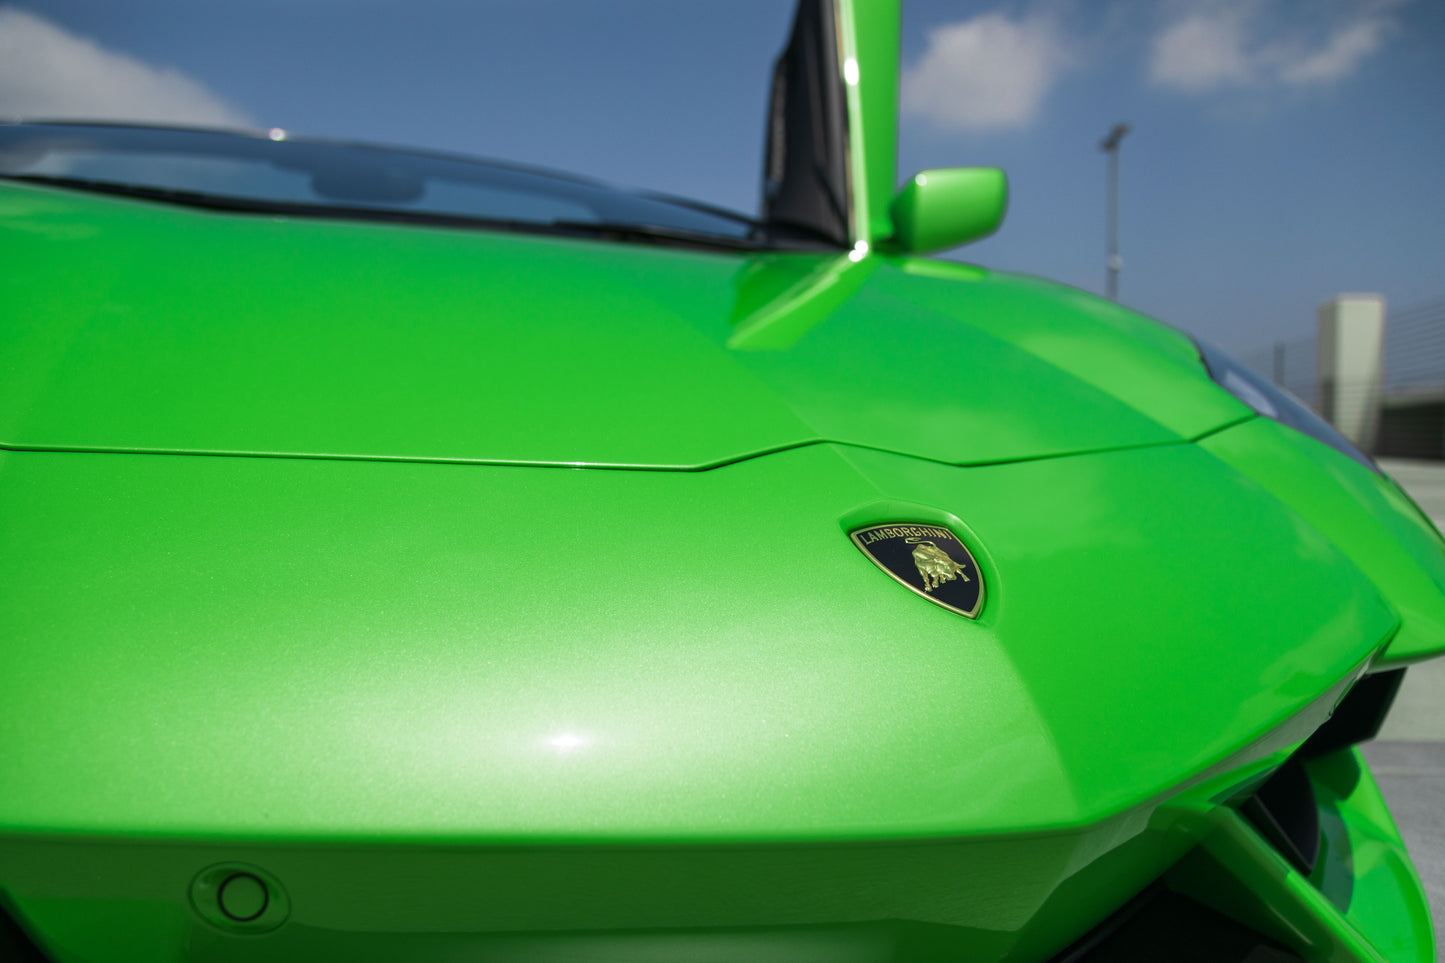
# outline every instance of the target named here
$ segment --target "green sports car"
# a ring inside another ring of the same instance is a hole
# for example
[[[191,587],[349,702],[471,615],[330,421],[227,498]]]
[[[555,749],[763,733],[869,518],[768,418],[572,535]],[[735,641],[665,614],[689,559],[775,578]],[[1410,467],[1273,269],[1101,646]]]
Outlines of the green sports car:
[[[1431,961],[1434,938],[1418,878],[1357,744],[1375,734],[1407,665],[1445,652],[1445,543],[1375,464],[1307,410],[1213,349],[1107,301],[1064,287],[927,256],[990,234],[1003,218],[1007,186],[996,169],[925,170],[896,190],[897,0],[802,0],[773,76],[760,218],[524,166],[264,133],[47,122],[0,124],[0,960],[39,963],[193,961],[540,961],[544,963],[882,963],[886,961]]]

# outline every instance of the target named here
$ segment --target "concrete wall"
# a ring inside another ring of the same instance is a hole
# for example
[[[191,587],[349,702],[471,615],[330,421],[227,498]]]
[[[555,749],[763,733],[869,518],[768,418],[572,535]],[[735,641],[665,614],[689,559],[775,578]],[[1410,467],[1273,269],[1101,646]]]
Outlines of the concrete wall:
[[[1381,294],[1342,294],[1320,305],[1317,315],[1317,357],[1318,401],[1321,414],[1347,437],[1365,451],[1374,450],[1379,421],[1385,312],[1385,300]]]

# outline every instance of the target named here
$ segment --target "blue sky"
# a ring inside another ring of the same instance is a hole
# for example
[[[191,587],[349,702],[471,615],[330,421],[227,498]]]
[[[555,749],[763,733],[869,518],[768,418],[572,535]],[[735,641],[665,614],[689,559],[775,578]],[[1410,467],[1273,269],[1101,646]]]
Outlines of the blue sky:
[[[1399,307],[1445,295],[1445,3],[1433,0],[1047,0],[995,3],[907,0],[900,171],[976,163],[1005,167],[1014,189],[1010,214],[1000,235],[949,255],[995,267],[1041,274],[1098,292],[1104,281],[1105,160],[1097,143],[1116,120],[1133,125],[1122,151],[1122,301],[1244,353],[1312,330],[1315,304],[1340,291],[1379,291]],[[239,5],[172,0],[37,0],[0,6],[0,115],[106,117],[285,127],[299,132],[427,146],[537,163],[749,210],[755,208],[768,70],[789,24],[788,0],[671,0],[383,3],[376,0],[253,0]]]

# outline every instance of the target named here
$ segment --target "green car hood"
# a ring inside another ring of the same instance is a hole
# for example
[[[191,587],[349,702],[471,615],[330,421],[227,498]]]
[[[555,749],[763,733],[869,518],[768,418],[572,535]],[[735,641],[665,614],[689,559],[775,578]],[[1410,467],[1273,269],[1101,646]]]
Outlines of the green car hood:
[[[18,187],[1,195],[0,442],[0,464],[0,745],[0,878],[38,932],[137,945],[185,944],[196,927],[184,898],[199,867],[243,858],[280,875],[295,899],[287,933],[379,939],[416,933],[906,920],[970,927],[996,949],[1036,918],[1104,911],[1160,875],[1181,852],[1160,827],[1243,792],[1321,722],[1402,622],[1352,559],[1245,469],[1278,446],[1242,408],[1209,383],[1183,337],[1075,291],[953,264],[815,255],[734,256],[551,239],[236,217]],[[947,526],[973,550],[986,594],[976,621],[933,606],[880,571],[847,537],[857,527],[906,520]],[[577,471],[515,464],[697,467],[707,471]],[[356,456],[195,458],[183,451]],[[619,886],[616,856],[640,868]]]
[[[0,248],[8,268],[0,279],[0,446],[23,449],[271,454],[525,464],[699,468],[815,442],[840,442],[963,465],[1176,441],[1242,418],[1244,409],[1208,383],[1184,337],[1077,292],[958,266],[868,258],[861,266],[833,254],[723,254],[560,238],[224,214],[19,185],[0,187]]]
[[[1311,732],[1400,621],[1351,561],[1266,491],[1198,445],[1183,444],[966,468],[839,445],[812,445],[703,472],[591,471],[351,460],[0,451],[0,621],[7,629],[0,655],[0,832],[270,839],[514,842],[913,838],[1062,830],[1133,812],[1141,829],[1150,807],[1192,782],[1258,762]],[[975,552],[987,596],[976,621],[931,605],[882,572],[849,542],[851,529],[903,518],[950,526]]]

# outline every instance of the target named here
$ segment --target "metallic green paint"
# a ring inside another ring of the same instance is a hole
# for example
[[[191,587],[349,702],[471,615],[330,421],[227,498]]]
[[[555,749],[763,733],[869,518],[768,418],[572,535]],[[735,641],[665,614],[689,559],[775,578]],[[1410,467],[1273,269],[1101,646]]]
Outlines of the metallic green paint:
[[[1256,416],[1253,411],[1204,376],[1195,347],[1187,336],[1124,308],[1074,288],[1036,278],[990,272],[968,265],[916,258],[898,259],[902,272],[880,272],[875,281],[876,289],[897,301],[899,314],[922,309],[955,318],[987,337],[1002,339],[1143,413],[1178,437],[1194,439]]]
[[[990,960],[1016,943],[1053,945],[1093,923],[1183,851],[1169,812],[1194,810],[1303,739],[1397,623],[1355,567],[1275,499],[1196,446],[1182,445],[966,469],[846,446],[812,446],[701,473],[558,470],[333,460],[20,452],[0,455],[0,498],[11,512],[0,543],[0,617],[11,630],[0,671],[0,720],[9,789],[0,800],[0,875],[27,920],[89,961],[128,959],[91,935],[103,924],[139,928],[151,946],[203,946],[220,939],[188,916],[179,882],[214,862],[249,862],[280,879],[292,901],[291,920],[264,944],[271,959],[302,958],[327,937],[393,947],[417,931],[491,934],[420,939],[414,958],[518,930],[825,925],[894,918],[954,926],[937,937]],[[846,544],[847,529],[902,516],[948,525],[968,537],[995,592],[977,624],[917,601]],[[566,841],[574,856],[535,848]],[[612,895],[548,900],[569,891]]]
[[[273,846],[182,841],[143,845],[109,840],[8,840],[0,845],[0,863],[15,882],[15,904],[41,933],[59,963],[152,963],[187,960],[345,961],[431,963],[474,958],[511,961],[617,959],[650,963],[681,960],[848,961],[1000,960],[1006,952],[1038,960],[1104,917],[1183,853],[1192,840],[1169,815],[1118,819],[1084,832],[1012,840],[946,839],[927,844],[875,842],[796,846],[464,847],[360,845]],[[294,909],[285,927],[261,936],[227,934],[197,919],[174,894],[187,889],[195,869],[221,859],[257,864],[285,882]]]
[[[1360,673],[1445,651],[1445,554],[1438,534],[1392,483],[1320,444],[1260,418],[1210,381],[1187,337],[1107,302],[1049,282],[877,251],[891,234],[898,17],[895,1],[840,0],[855,221],[852,253],[729,255],[514,235],[226,215],[8,184],[0,193],[0,625],[0,897],[58,962],[455,959],[1046,960],[1161,877],[1317,960],[1430,960],[1429,918],[1399,837],[1355,749],[1309,762],[1326,838],[1316,876],[1302,878],[1230,808],[1317,729]],[[949,527],[971,546],[990,593],[975,623],[918,600],[849,545],[849,530],[900,518]],[[212,923],[191,904],[222,866],[242,866],[285,898],[287,916],[273,931]]]
[[[277,876],[293,899],[292,918],[264,943],[273,959],[314,955],[323,941],[440,954],[474,942],[564,939],[498,935],[544,929],[686,927],[731,940],[719,927],[804,926],[803,944],[929,941],[978,955],[1052,952],[1165,869],[1192,841],[1176,824],[1276,762],[1309,733],[1367,661],[1424,655],[1439,621],[1439,542],[1393,487],[1352,462],[1249,412],[1207,380],[1187,339],[1116,307],[1043,282],[910,258],[724,257],[536,239],[247,219],[20,188],[8,193],[7,236],[46,230],[65,257],[15,246],[29,270],[0,281],[21,309],[5,328],[4,422],[24,440],[91,431],[92,447],[251,451],[288,457],[0,451],[0,620],[0,735],[8,749],[0,801],[0,882],[64,960],[138,959],[96,933],[134,932],[139,945],[224,949],[224,937],[190,916],[182,886],[211,863],[242,861]],[[903,517],[951,526],[977,548],[992,596],[977,625],[916,601],[846,545],[851,527]],[[556,270],[561,261],[580,272],[562,297],[609,305],[606,324],[574,312],[566,329],[487,279]],[[682,387],[741,393],[738,409],[684,408],[691,431],[659,432],[645,399],[691,404]],[[744,459],[705,471],[581,471],[495,465],[510,459],[555,465],[591,444],[593,464],[680,465]],[[616,405],[601,385],[627,385],[650,338],[675,370]],[[580,411],[522,362],[545,354],[564,385],[596,393]],[[615,893],[587,909],[544,897],[565,878]],[[381,266],[434,281],[409,317]],[[770,889],[741,904],[732,888],[761,874],[811,894],[805,906]],[[245,284],[201,270],[222,246],[247,251]],[[480,413],[526,391],[529,436]],[[478,905],[440,892],[490,893],[499,865],[533,882]],[[926,937],[865,929],[884,917],[950,927]],[[139,266],[171,249],[179,273],[157,280]],[[675,879],[713,858],[717,876],[679,890]],[[647,259],[649,291],[615,280]],[[1003,879],[1017,883],[1010,904],[981,898]],[[536,847],[564,841],[580,855],[544,857]],[[422,384],[428,366],[451,394]],[[860,395],[882,410],[849,410]]]
[[[1369,963],[1431,963],[1435,958],[1432,926],[1426,898],[1397,829],[1358,748],[1340,750],[1310,762],[1307,768],[1320,807],[1323,836],[1321,859],[1314,874],[1306,878],[1266,842],[1248,822],[1231,809],[1214,809],[1194,829],[1202,844],[1164,876],[1169,885],[1259,929],[1312,960]]]
[[[1003,171],[996,168],[949,168],[921,171],[908,180],[890,207],[896,232],[889,244],[902,252],[924,254],[945,250],[983,238],[995,232],[1003,221],[1008,198],[1008,184]]]
[[[1359,749],[1342,750],[1308,764],[1321,812],[1324,847],[1335,850],[1326,854],[1310,877],[1350,927],[1363,936],[1387,960],[1427,963],[1435,957],[1431,915],[1423,910],[1427,900],[1404,843],[1376,783]],[[1327,873],[1347,867],[1354,872],[1347,892],[1338,875],[1327,879]]]
[[[735,326],[726,343],[728,348],[745,351],[786,349],[826,319],[854,295],[880,262],[877,258],[866,257],[860,259],[842,255],[819,261],[798,278],[800,263],[795,259],[758,260],[747,266],[737,282],[738,300],[732,312]],[[776,286],[780,279],[789,285],[779,293]]]
[[[0,446],[36,449],[271,454],[532,464],[699,468],[822,440],[874,447],[952,463],[976,463],[1177,441],[1180,435],[1109,392],[1130,390],[1123,382],[1088,384],[1008,329],[1012,311],[1127,341],[1014,280],[976,286],[1010,303],[988,318],[968,313],[971,291],[932,310],[908,309],[885,293],[894,263],[843,264],[849,284],[824,283],[849,298],[794,297],[797,279],[831,272],[831,255],[769,254],[752,258],[539,237],[229,215],[14,185],[0,188],[0,254],[12,268],[0,280],[9,315],[0,327]],[[1199,377],[1186,401],[1212,429],[1248,411]]]
[[[579,471],[324,460],[8,452],[0,466],[0,495],[9,515],[0,540],[0,616],[10,639],[0,658],[0,707],[10,788],[0,800],[0,826],[53,833],[176,837],[501,842],[556,840],[789,841],[1025,832],[1087,825],[1138,805],[1257,740],[1346,678],[1393,633],[1397,620],[1346,557],[1264,492],[1197,447],[1176,446],[967,469],[854,448],[812,446],[701,473]],[[901,517],[952,525],[975,550],[991,599],[975,623],[919,601],[850,546],[846,530]],[[1230,671],[1207,670],[1228,650]]]
[[[1341,453],[1268,419],[1256,419],[1203,440],[1202,446],[1270,491],[1308,523],[1335,543],[1372,582],[1403,621],[1397,636],[1376,661],[1376,668],[1390,668],[1445,654],[1445,544],[1432,524],[1390,479],[1373,473]]]
[[[841,48],[849,128],[850,174],[854,240],[874,245],[894,235],[889,209],[896,187],[896,146],[901,0],[838,0]]]

